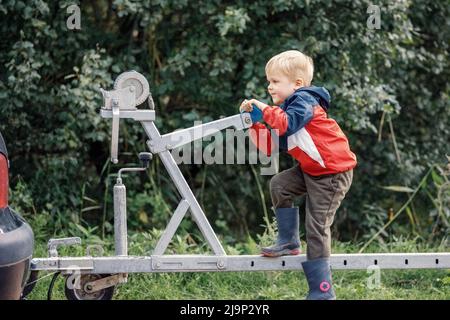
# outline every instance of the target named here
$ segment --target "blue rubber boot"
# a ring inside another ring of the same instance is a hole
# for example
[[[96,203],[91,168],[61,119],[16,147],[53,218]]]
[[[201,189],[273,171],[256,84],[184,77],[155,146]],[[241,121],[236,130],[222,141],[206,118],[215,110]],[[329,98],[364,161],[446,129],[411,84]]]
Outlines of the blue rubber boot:
[[[309,300],[335,300],[336,298],[335,293],[332,286],[332,280],[331,269],[330,265],[329,258],[321,258],[319,259],[309,260],[302,263],[302,266],[308,283],[309,289],[309,293],[306,299]]]
[[[300,246],[299,231],[299,212],[298,208],[279,208],[275,210],[276,218],[278,229],[278,235],[276,244],[272,246],[268,247],[263,247],[261,251],[261,255],[268,257],[276,257],[286,255],[295,255],[300,254],[301,250]]]

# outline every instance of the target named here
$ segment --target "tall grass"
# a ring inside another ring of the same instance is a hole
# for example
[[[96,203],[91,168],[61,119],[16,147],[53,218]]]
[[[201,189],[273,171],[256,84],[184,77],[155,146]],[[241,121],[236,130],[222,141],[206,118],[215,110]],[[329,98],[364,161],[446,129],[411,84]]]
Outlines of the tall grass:
[[[116,287],[115,299],[263,299],[297,300],[305,298],[307,291],[307,284],[302,272],[292,271],[278,271],[260,272],[171,273],[151,274],[130,274],[128,283]],[[333,271],[334,285],[339,299],[450,299],[450,270],[382,270],[380,286],[371,289],[368,285],[369,274],[365,271]],[[383,246],[373,244],[366,248],[369,252],[415,252],[446,251],[444,246],[432,247],[426,244],[419,244],[414,240],[403,238],[393,238]],[[130,255],[150,255],[161,234],[160,230],[154,229],[148,232],[130,234]],[[188,232],[176,236],[168,248],[167,254],[180,253],[196,254],[208,252],[208,248]],[[245,242],[232,246],[225,243],[225,248],[228,254],[258,254],[258,244],[273,241],[274,234],[267,233],[258,238],[258,243],[250,238]],[[42,273],[35,289],[27,299],[46,299],[50,277]],[[333,253],[356,253],[361,246],[348,243],[333,242]],[[53,299],[64,299],[64,281],[60,278],[56,283],[53,293]],[[83,247],[75,247],[61,249],[61,255],[69,255],[80,256],[85,254]],[[39,241],[34,256],[46,256],[45,242]],[[98,238],[94,235],[84,234],[85,245],[97,243]],[[108,239],[101,245],[106,249],[105,255],[112,254],[112,239]]]

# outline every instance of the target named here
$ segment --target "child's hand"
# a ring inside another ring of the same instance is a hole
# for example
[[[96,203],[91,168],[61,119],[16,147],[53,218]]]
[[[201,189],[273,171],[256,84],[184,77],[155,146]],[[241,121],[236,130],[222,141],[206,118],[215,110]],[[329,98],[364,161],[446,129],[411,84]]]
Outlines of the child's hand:
[[[241,113],[242,112],[251,112],[253,110],[253,106],[251,105],[250,100],[245,99],[241,104],[239,109]]]
[[[262,103],[254,99],[250,99],[252,100],[244,100],[241,104],[240,108],[240,112],[249,112],[253,123],[259,122],[263,117],[262,111],[261,110],[258,106],[258,104],[262,104]]]
[[[255,99],[251,99],[249,100],[245,99],[241,104],[240,108],[240,112],[246,111],[244,112],[250,112],[253,110],[253,106],[255,106],[262,111],[263,110],[264,110],[267,105]]]

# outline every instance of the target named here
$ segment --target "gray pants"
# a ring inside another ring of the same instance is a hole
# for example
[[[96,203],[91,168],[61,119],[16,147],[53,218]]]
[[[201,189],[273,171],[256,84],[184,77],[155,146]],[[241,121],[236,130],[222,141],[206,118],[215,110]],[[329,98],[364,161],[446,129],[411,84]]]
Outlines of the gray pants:
[[[312,176],[303,172],[298,165],[283,171],[274,176],[270,182],[270,188],[273,208],[288,208],[293,206],[293,197],[301,195],[306,193],[306,210],[305,223],[307,246],[307,258],[310,259],[329,257],[331,252],[331,233],[330,228],[333,222],[335,214],[351,185],[353,176],[353,170],[346,171],[341,173],[318,176]]]

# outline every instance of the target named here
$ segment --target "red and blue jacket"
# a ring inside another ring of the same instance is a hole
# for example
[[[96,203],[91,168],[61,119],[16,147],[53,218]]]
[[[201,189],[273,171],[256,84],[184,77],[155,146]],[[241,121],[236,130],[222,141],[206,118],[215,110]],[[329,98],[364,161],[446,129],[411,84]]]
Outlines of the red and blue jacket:
[[[263,121],[269,125],[278,136],[278,146],[280,150],[285,151],[297,160],[303,172],[315,176],[337,173],[347,171],[355,167],[357,163],[356,156],[350,149],[347,138],[334,119],[328,118],[327,112],[330,102],[329,92],[323,87],[310,86],[298,89],[279,106],[268,106],[263,111]],[[259,150],[270,156],[276,147],[271,135],[271,131],[262,123],[256,121],[249,130],[250,138]]]

